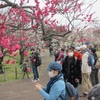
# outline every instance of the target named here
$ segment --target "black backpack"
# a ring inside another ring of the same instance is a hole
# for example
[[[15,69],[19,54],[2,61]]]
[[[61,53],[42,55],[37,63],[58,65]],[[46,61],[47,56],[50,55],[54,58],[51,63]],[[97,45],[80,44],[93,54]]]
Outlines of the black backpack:
[[[36,58],[37,62],[36,60],[36,66],[40,66],[42,64],[42,60],[40,56],[38,55]]]
[[[40,56],[37,52],[36,52],[32,54],[32,58],[31,59],[32,63],[34,63],[37,67],[41,65],[42,64],[42,60]],[[34,59],[36,59],[35,63],[34,60]]]

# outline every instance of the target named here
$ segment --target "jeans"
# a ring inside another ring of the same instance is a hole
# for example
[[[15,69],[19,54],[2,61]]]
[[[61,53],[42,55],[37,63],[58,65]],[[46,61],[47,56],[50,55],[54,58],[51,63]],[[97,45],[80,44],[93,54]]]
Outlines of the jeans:
[[[39,78],[38,70],[36,66],[32,66],[32,70],[34,75],[34,80]]]

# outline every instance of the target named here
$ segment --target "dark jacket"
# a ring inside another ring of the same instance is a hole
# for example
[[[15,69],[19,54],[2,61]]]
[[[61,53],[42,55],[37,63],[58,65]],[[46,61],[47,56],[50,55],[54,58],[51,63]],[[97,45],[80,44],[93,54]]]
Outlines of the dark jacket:
[[[33,66],[37,66],[37,62],[39,54],[37,52],[33,52],[35,53],[32,53],[30,60],[31,62],[32,67]]]
[[[79,79],[80,79],[80,75],[81,71],[80,69],[82,69],[78,67],[80,67],[78,64],[78,62],[76,58],[75,57],[71,58],[70,58],[67,56],[64,61],[62,67],[63,65],[63,69],[62,72],[64,75],[64,79],[71,83],[75,88],[76,86],[77,88],[78,84],[75,80],[76,78]],[[70,65],[69,63],[70,61]]]

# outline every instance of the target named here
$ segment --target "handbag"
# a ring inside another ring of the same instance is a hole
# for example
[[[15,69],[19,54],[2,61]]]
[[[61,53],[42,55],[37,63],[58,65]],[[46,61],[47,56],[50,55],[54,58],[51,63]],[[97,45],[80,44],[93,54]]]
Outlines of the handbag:
[[[95,69],[100,69],[100,61],[98,59],[95,66],[97,68]]]
[[[32,71],[31,70],[28,66],[27,68],[27,71],[28,73]]]

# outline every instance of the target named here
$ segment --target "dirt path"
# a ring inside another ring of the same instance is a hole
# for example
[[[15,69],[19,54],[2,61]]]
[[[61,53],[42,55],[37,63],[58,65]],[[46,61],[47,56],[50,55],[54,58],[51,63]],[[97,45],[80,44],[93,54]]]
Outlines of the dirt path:
[[[26,77],[26,79],[14,81],[15,82],[10,82],[0,83],[0,100],[43,100],[42,96],[36,91],[32,82],[31,83],[31,79],[27,79]],[[42,53],[43,63],[44,64],[39,67],[40,79],[39,83],[40,83],[45,86],[49,79],[49,77],[48,77],[46,69],[49,63],[55,59],[53,57],[49,57],[48,51],[45,52]],[[82,91],[81,84],[79,87],[79,92],[81,93]],[[80,98],[80,100],[88,100],[85,98]]]

